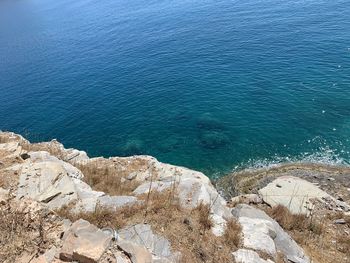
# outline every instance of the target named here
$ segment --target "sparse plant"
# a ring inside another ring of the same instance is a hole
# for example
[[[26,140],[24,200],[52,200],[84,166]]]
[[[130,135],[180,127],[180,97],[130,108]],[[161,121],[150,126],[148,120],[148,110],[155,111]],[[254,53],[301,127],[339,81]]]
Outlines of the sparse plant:
[[[208,204],[204,204],[202,201],[194,210],[194,211],[198,212],[199,216],[199,223],[202,229],[205,230],[210,230],[213,225],[213,223],[210,216],[210,207]]]
[[[293,214],[289,212],[288,208],[285,207],[281,205],[276,205],[278,206],[273,207],[270,213],[270,214],[284,229],[289,230],[294,230],[303,231],[307,226],[307,225],[311,223],[306,216],[307,215],[299,214]]]
[[[99,165],[98,162],[90,162],[86,164],[76,164],[76,167],[81,170],[84,175],[84,181],[91,186],[94,190],[98,191],[102,191],[110,195],[128,195],[132,193],[136,188],[139,184],[136,180],[129,180],[125,179],[122,182],[123,175],[116,170],[113,166],[107,164],[105,165]]]
[[[235,219],[231,219],[227,221],[225,232],[223,238],[224,236],[225,243],[231,248],[237,248],[239,245],[240,240],[241,236],[241,230],[242,230],[240,225]]]

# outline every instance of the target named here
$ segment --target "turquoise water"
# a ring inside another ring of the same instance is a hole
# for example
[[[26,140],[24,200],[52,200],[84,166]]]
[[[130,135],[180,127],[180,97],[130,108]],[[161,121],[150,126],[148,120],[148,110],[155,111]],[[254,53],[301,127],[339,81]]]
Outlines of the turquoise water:
[[[82,0],[37,0],[15,1],[2,0],[0,4],[0,129],[19,132],[35,142],[56,138],[67,146],[85,150],[92,156],[122,156],[134,154],[150,154],[163,161],[200,170],[210,175],[219,175],[237,167],[283,161],[306,160],[340,163],[350,163],[350,1],[278,0],[211,1],[169,0],[106,0],[102,1]]]

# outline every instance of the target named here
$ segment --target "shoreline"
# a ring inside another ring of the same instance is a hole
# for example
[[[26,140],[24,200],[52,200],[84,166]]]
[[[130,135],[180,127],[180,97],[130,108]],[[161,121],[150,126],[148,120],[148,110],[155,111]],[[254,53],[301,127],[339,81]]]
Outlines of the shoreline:
[[[323,190],[346,201],[350,201],[350,186],[348,180],[350,176],[350,166],[342,165],[335,165],[318,163],[304,162],[293,162],[289,163],[283,163],[265,167],[254,169],[249,168],[228,174],[214,181],[215,186],[224,198],[228,200],[237,195],[252,193],[257,193],[258,189],[264,187],[278,177],[287,176],[299,177],[300,178],[309,181],[318,186]]]
[[[95,242],[95,238],[86,240],[85,236],[78,236],[74,231],[80,232],[88,226],[95,234],[104,235],[108,242],[96,242],[101,248],[89,262],[100,263],[112,262],[105,258],[118,252],[128,263],[134,262],[130,256],[147,255],[149,262],[167,262],[171,263],[190,262],[203,262],[202,254],[198,254],[198,247],[190,244],[197,243],[209,262],[233,262],[241,260],[242,254],[249,258],[244,263],[265,262],[265,258],[272,259],[266,262],[280,262],[289,259],[299,263],[309,263],[310,259],[319,258],[321,249],[315,239],[325,235],[325,240],[338,236],[337,242],[345,248],[347,231],[350,194],[350,167],[340,167],[308,163],[291,163],[257,169],[244,170],[225,177],[220,182],[227,182],[228,192],[232,189],[238,192],[229,199],[219,188],[224,185],[215,186],[209,178],[202,173],[182,167],[163,163],[150,156],[113,157],[109,158],[89,158],[86,153],[72,148],[68,149],[56,140],[33,144],[21,136],[14,133],[0,133],[0,207],[0,212],[7,218],[4,224],[13,225],[12,213],[22,206],[34,208],[28,212],[36,215],[42,211],[37,223],[41,225],[42,220],[48,224],[48,232],[53,238],[44,255],[39,251],[41,247],[28,245],[31,259],[25,262],[38,263],[33,259],[45,257],[53,250],[53,258],[67,260],[77,259],[75,250],[70,249],[73,240],[82,256],[91,256],[84,242]],[[131,238],[135,235],[119,234],[129,233],[131,228],[138,234],[145,232],[147,238],[151,235],[153,239],[161,240],[166,249],[161,251]],[[325,253],[341,251],[340,262],[348,256],[338,245],[329,247]],[[13,257],[26,256],[21,251],[15,255],[9,250],[8,254]],[[304,223],[293,229],[301,218]],[[11,227],[4,227],[5,233],[11,232]],[[334,220],[341,222],[335,230]],[[55,215],[56,222],[51,220],[50,213]],[[62,239],[62,237],[72,236],[74,240]],[[288,222],[281,221],[281,216],[288,218]],[[301,242],[300,238],[307,239],[309,244]],[[312,219],[307,216],[312,209]],[[46,263],[63,262],[50,260]],[[119,236],[110,235],[111,231]]]

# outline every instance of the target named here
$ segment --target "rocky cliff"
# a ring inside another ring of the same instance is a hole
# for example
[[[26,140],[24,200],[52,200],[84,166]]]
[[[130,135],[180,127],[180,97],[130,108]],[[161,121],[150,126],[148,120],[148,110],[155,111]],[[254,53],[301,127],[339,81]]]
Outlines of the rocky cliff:
[[[19,135],[3,131],[0,135],[0,245],[0,262],[138,262],[241,262],[245,263],[274,262],[326,262],[316,253],[322,247],[307,245],[304,241],[317,242],[322,236],[339,235],[343,240],[335,239],[337,243],[326,250],[336,254],[341,263],[349,261],[349,226],[348,213],[350,209],[346,201],[327,193],[311,182],[288,174],[282,174],[251,188],[249,193],[243,193],[237,186],[238,180],[225,179],[221,188],[231,193],[230,198],[224,199],[205,175],[185,168],[162,163],[149,156],[142,156],[102,158],[89,158],[85,152],[66,148],[58,142],[31,143]],[[322,220],[327,225],[320,229],[315,229],[320,226],[313,220]],[[233,185],[238,196],[232,196]],[[333,240],[322,240],[332,244]]]

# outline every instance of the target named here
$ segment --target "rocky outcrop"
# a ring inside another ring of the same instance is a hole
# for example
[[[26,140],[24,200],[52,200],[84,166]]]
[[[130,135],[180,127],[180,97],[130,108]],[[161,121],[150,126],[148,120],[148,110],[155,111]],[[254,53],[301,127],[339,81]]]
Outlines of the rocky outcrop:
[[[308,181],[335,198],[348,203],[350,202],[350,166],[338,166],[316,163],[286,163],[261,168],[251,169],[246,169],[232,173],[219,179],[216,184],[222,194],[228,199],[239,195],[252,193],[257,194],[259,189],[261,189],[279,177],[290,176],[299,178]]]
[[[214,234],[219,236],[223,234],[225,227],[226,221],[232,217],[224,199],[218,193],[208,178],[202,173],[185,168],[162,163],[159,162],[152,157],[145,156],[144,158],[149,163],[149,167],[152,167],[153,173],[144,174],[146,173],[136,174],[135,180],[140,180],[144,181],[134,192],[134,194],[138,195],[147,193],[150,189],[158,191],[162,191],[166,189],[176,189],[181,205],[186,208],[193,208],[197,206],[201,203],[210,205],[211,211],[211,217],[214,223],[213,232]]]
[[[185,168],[162,163],[149,156],[137,156],[121,158],[115,157],[107,159],[103,158],[89,158],[85,152],[64,148],[62,144],[55,141],[33,145],[20,136],[14,134],[6,133],[7,142],[0,144],[0,152],[4,158],[16,160],[4,169],[15,171],[18,177],[12,179],[18,180],[13,188],[0,191],[0,203],[8,203],[8,196],[12,194],[17,202],[21,203],[28,199],[49,211],[67,207],[73,212],[93,212],[102,207],[118,213],[118,208],[135,204],[143,204],[139,197],[152,191],[172,191],[178,200],[181,208],[191,210],[201,204],[207,204],[210,209],[210,218],[213,224],[211,231],[217,236],[221,236],[225,233],[227,221],[236,218],[242,228],[242,244],[237,251],[233,251],[232,257],[238,262],[274,262],[280,252],[290,261],[297,263],[305,263],[310,262],[303,251],[277,223],[261,210],[245,205],[238,205],[232,210],[214,187],[208,177],[201,173]],[[158,262],[181,262],[181,254],[173,250],[170,241],[154,232],[149,224],[133,224],[121,229],[100,229],[86,221],[81,219],[73,223],[61,220],[61,228],[56,233],[56,241],[46,252],[31,258],[28,262],[67,262],[76,261],[84,263],[115,262],[119,263]],[[128,195],[109,195],[103,192],[94,190],[84,180],[84,175],[77,167],[91,164],[97,167],[104,166],[112,167],[114,171],[123,175],[120,183],[135,181],[138,186]],[[264,195],[269,190],[263,189],[260,195],[253,195],[242,197],[247,203],[257,204],[261,202],[261,198],[268,202]],[[268,255],[268,260],[260,257],[259,252]],[[198,232],[199,238],[204,234]]]
[[[263,211],[247,205],[241,204],[243,205],[238,205],[232,210],[232,214],[236,217],[242,226],[243,240],[243,248],[258,251],[268,254],[273,259],[277,258],[277,253],[280,252],[291,262],[298,263],[306,263],[310,262],[308,258],[304,253],[303,249],[297,245],[297,244],[281,227],[276,221],[271,218]],[[241,253],[235,257],[243,257]]]

